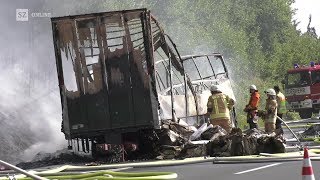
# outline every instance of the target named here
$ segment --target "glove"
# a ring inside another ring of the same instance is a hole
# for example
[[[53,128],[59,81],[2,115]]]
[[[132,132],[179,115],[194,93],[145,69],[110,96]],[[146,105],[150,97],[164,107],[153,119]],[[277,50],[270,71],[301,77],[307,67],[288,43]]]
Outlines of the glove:
[[[249,106],[247,104],[243,111],[245,112],[249,112]]]

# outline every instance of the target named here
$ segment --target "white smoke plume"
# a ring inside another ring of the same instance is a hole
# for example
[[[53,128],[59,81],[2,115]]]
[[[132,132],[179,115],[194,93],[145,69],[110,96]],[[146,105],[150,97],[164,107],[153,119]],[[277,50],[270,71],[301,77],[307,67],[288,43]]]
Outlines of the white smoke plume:
[[[72,0],[68,1],[32,0],[25,1],[23,0],[1,1],[0,12],[0,22],[2,22],[0,29],[0,71],[0,159],[15,163],[22,161],[31,160],[33,156],[39,152],[53,152],[66,146],[63,133],[61,131],[61,108],[52,36],[52,31],[50,17],[35,17],[35,13],[49,14],[53,17],[88,13],[111,10],[112,9],[105,9],[106,2],[102,0]],[[16,16],[16,9],[28,9],[28,21],[17,21]]]

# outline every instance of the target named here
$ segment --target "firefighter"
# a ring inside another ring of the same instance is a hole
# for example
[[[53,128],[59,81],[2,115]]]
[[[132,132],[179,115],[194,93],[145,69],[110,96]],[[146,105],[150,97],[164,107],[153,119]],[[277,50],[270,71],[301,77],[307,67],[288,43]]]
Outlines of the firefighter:
[[[218,125],[225,129],[228,133],[230,132],[232,128],[230,118],[230,111],[235,103],[233,99],[232,99],[228,96],[222,93],[220,87],[216,85],[211,85],[210,90],[212,95],[208,98],[207,109],[207,113],[210,118],[210,123],[213,125]]]
[[[251,129],[258,128],[257,124],[256,113],[257,113],[260,100],[260,94],[259,94],[256,86],[255,85],[251,85],[249,89],[250,91],[251,96],[249,102],[246,106],[244,110],[246,113],[247,111],[247,123],[249,124],[250,128]]]
[[[283,118],[283,114],[287,112],[286,111],[285,96],[280,91],[280,90],[279,86],[274,86],[274,89],[276,93],[277,98],[276,96],[276,98],[278,106],[277,112],[277,116],[281,118],[281,119]],[[275,128],[281,130],[282,132],[281,120],[280,120],[277,118],[275,126]]]
[[[277,117],[276,118],[277,112],[277,107],[278,107],[276,99],[276,93],[274,89],[269,89],[265,91],[265,92],[267,96],[266,103],[266,105],[263,117],[265,126],[265,132],[269,134],[270,133],[272,133],[275,129],[275,125]]]

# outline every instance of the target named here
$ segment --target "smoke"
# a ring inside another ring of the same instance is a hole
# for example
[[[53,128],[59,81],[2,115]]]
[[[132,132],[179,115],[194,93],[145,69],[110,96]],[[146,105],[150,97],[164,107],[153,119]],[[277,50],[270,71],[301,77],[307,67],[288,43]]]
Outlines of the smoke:
[[[34,155],[41,151],[46,152],[53,152],[66,146],[63,133],[61,131],[61,126],[62,116],[59,91],[56,70],[55,59],[52,36],[51,22],[49,17],[35,17],[34,13],[42,13],[51,14],[53,17],[97,12],[110,10],[112,9],[105,9],[109,4],[101,0],[74,0],[58,2],[47,0],[29,0],[28,2],[21,0],[1,1],[0,14],[0,20],[3,24],[0,28],[0,47],[0,119],[0,159],[15,163],[24,160],[24,161],[31,160]],[[16,9],[28,9],[28,21],[16,21]]]
[[[0,128],[1,141],[0,154],[0,159],[15,163],[22,160],[30,160],[34,155],[40,151],[52,152],[62,147],[64,140],[63,134],[60,132],[61,114],[60,100],[55,67],[55,62],[52,43],[50,22],[50,18],[30,18],[30,13],[28,22],[20,22],[16,21],[16,9],[29,9],[29,12],[39,10],[41,13],[41,8],[42,4],[34,1],[26,3],[22,1],[4,1],[1,7],[0,21],[5,23],[0,29],[0,41],[5,43],[0,44],[0,105],[1,109]]]

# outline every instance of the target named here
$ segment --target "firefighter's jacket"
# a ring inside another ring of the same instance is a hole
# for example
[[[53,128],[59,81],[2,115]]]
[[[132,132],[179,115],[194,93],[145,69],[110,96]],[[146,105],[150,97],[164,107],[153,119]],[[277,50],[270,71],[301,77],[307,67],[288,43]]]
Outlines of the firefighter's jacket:
[[[257,91],[252,93],[251,92],[251,96],[248,104],[245,109],[245,110],[249,112],[255,110],[257,110],[259,105],[260,99],[260,95]]]
[[[260,100],[260,95],[257,91],[252,93],[251,92],[251,96],[249,102],[246,106],[244,110],[244,111],[248,113],[247,117],[248,119],[252,119],[255,115],[258,109],[259,104]]]
[[[277,95],[278,110],[278,114],[282,114],[286,113],[286,104],[285,95],[284,97],[283,93],[279,92]]]
[[[267,123],[275,123],[277,118],[276,115],[277,117],[277,107],[278,105],[276,100],[272,99],[267,99],[266,102],[265,113],[264,117],[264,121]]]
[[[211,120],[220,119],[224,119],[229,120],[230,118],[230,110],[233,106],[234,104],[234,100],[229,97],[230,96],[225,95],[222,93],[212,94],[208,99],[207,108],[212,110],[210,114],[210,118]]]

